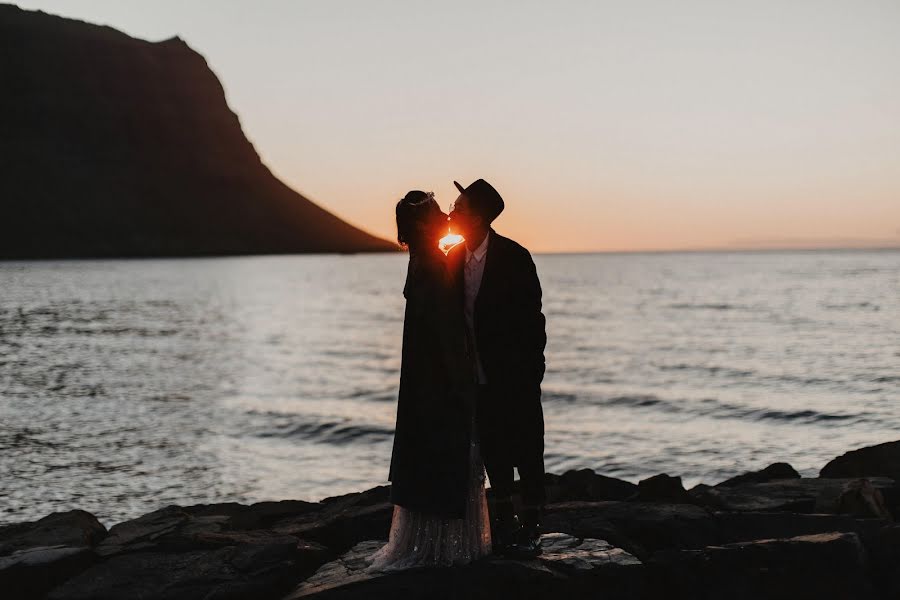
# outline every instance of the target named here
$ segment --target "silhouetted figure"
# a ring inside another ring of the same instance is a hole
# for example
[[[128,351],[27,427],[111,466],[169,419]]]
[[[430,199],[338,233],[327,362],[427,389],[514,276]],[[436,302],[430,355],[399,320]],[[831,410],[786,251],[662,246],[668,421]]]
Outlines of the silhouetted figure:
[[[404,291],[406,299],[400,384],[395,435],[390,468],[391,501],[395,505],[388,544],[370,557],[372,569],[385,570],[422,566],[463,564],[490,553],[490,527],[484,488],[484,470],[475,429],[473,367],[467,355],[462,311],[452,292],[446,257],[438,247],[438,240],[447,230],[447,215],[442,212],[431,194],[413,190],[397,204],[396,211],[399,243],[408,247],[410,255],[407,279]]]
[[[465,237],[466,242],[451,249],[448,256],[457,298],[463,307],[467,334],[478,380],[477,421],[482,453],[495,498],[492,541],[496,554],[540,555],[540,521],[545,500],[543,450],[544,425],[541,403],[541,384],[545,369],[544,349],[546,344],[545,319],[541,311],[541,288],[531,254],[517,243],[496,233],[490,226],[504,208],[503,199],[489,183],[481,179],[464,188],[454,181],[460,193],[450,213],[452,229]],[[514,466],[519,471],[523,509],[520,524],[510,499],[514,478]]]

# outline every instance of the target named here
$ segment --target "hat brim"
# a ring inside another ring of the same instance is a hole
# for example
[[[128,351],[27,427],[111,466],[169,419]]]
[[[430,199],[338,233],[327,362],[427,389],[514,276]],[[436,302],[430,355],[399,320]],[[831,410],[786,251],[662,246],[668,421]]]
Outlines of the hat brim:
[[[458,183],[457,181],[453,181],[454,184],[461,194],[464,194],[465,192],[465,188]]]

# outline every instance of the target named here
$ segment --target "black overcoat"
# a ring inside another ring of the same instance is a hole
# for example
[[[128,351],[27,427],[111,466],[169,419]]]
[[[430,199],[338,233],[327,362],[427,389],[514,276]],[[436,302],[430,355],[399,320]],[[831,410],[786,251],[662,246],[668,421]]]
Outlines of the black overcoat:
[[[461,308],[453,295],[445,255],[435,248],[433,252],[410,256],[407,280],[404,292],[406,298],[400,383],[395,434],[390,468],[391,502],[411,510],[449,518],[464,518],[469,466],[469,447],[474,399],[474,378],[471,364],[466,357],[464,328]]]
[[[482,366],[489,384],[490,394],[487,398],[479,397],[478,413],[479,431],[483,445],[506,449],[515,465],[520,455],[543,445],[544,427],[541,399],[541,384],[545,371],[544,349],[546,345],[545,318],[541,311],[542,293],[534,262],[527,249],[491,229],[483,273],[474,311],[475,342]],[[464,303],[464,272],[466,249],[463,243],[451,250],[448,256],[455,295],[460,306]]]

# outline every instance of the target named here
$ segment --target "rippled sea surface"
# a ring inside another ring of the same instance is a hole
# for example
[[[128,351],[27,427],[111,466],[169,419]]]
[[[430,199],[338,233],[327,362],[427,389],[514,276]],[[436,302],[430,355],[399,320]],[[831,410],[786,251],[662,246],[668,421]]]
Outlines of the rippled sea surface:
[[[196,259],[0,262],[0,522],[25,520],[76,507],[91,511],[108,525],[169,504],[296,498],[314,500],[385,483],[389,464],[398,378],[406,256],[279,256]],[[900,252],[802,252],[552,255],[535,257],[543,285],[549,337],[544,395],[547,471],[586,467],[633,481],[661,472],[683,476],[686,485],[709,483],[777,461],[788,461],[805,475],[814,475],[829,459],[852,448],[900,438]]]

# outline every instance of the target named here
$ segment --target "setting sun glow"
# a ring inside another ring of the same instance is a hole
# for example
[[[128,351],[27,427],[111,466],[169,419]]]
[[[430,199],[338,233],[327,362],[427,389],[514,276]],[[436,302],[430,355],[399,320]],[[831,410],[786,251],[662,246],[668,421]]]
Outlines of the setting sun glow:
[[[464,240],[463,236],[457,234],[449,233],[439,240],[439,246],[442,251],[446,254],[451,249],[455,246],[463,242]]]

